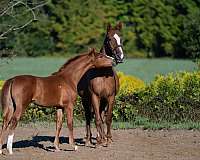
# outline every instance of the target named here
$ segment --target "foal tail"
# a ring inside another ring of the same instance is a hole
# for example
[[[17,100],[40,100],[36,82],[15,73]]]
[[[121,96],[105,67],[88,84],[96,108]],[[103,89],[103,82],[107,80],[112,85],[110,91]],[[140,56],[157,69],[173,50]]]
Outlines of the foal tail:
[[[1,102],[3,115],[3,119],[4,123],[3,125],[5,125],[7,129],[7,127],[12,117],[14,110],[14,103],[12,99],[12,85],[13,79],[10,79],[6,81],[3,86],[1,94]]]

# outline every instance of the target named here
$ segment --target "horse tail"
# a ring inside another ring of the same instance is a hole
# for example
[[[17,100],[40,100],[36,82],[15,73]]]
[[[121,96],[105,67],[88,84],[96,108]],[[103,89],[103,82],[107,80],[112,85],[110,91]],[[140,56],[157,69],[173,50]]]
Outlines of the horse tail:
[[[13,104],[15,104],[12,97],[12,87],[13,79],[10,79],[6,81],[3,86],[1,96],[1,102],[3,114],[3,120],[7,122],[8,123],[9,123],[12,117],[13,113],[15,109],[15,105]]]

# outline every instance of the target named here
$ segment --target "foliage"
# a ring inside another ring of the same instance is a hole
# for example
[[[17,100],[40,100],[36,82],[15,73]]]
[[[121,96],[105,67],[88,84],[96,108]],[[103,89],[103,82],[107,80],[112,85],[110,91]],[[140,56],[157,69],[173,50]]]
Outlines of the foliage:
[[[199,10],[191,14],[187,17],[189,19],[184,21],[184,28],[182,37],[183,43],[183,47],[187,52],[185,53],[189,56],[187,57],[191,57],[195,59],[200,59],[200,12]]]
[[[119,95],[121,96],[130,94],[131,93],[135,92],[140,89],[144,88],[145,85],[143,81],[133,76],[127,75],[126,75],[122,72],[118,72],[118,74],[120,85]]]
[[[190,34],[185,34],[185,38],[182,33],[195,33],[198,27],[191,28],[193,23],[197,25],[199,24],[190,20],[200,8],[199,0],[158,0],[154,1],[144,0],[106,0],[108,1],[100,0],[77,0],[71,1],[67,0],[63,1],[50,0],[47,4],[37,10],[36,14],[38,21],[29,25],[20,32],[13,32],[9,34],[7,39],[0,42],[1,50],[6,49],[13,50],[20,56],[29,56],[58,55],[79,53],[88,48],[95,46],[99,48],[102,45],[104,36],[106,31],[106,24],[109,22],[115,25],[117,21],[121,21],[124,23],[124,27],[122,35],[124,42],[124,50],[133,57],[144,57],[144,53],[149,57],[161,57],[165,56],[184,57],[189,57],[191,49],[188,44],[182,45],[185,39],[190,39]],[[2,25],[0,27],[6,28],[7,24],[15,23],[16,18],[9,16],[2,17]],[[31,16],[27,14],[17,16],[18,23],[26,21]],[[41,3],[41,0],[34,0],[33,2]],[[17,10],[13,10],[20,12],[20,6]],[[198,15],[194,18],[198,21]]]
[[[121,99],[127,104],[131,104],[135,111],[136,110],[135,114],[138,115],[144,116],[152,120],[159,122],[164,120],[170,122],[189,121],[187,120],[196,121],[200,121],[200,72],[195,72],[191,73],[187,72],[183,72],[181,73],[173,74],[169,74],[166,76],[158,75],[155,80],[143,90]]]
[[[144,83],[136,78],[135,77],[127,76],[120,72],[118,74],[121,80],[120,81],[121,86],[123,86],[116,97],[115,105],[113,111],[113,121],[123,121],[134,122],[133,126],[143,125],[147,128],[165,128],[169,127],[169,123],[174,123],[178,124],[181,122],[191,122],[191,123],[200,121],[200,71],[196,72],[181,72],[174,74],[171,73],[165,76],[159,75],[148,85],[144,86]],[[55,108],[42,108],[31,104],[23,117],[23,121],[47,120],[51,121],[55,119]],[[80,121],[84,120],[84,110],[81,104],[80,97],[78,97],[77,102],[74,108],[74,118]],[[188,127],[192,126],[187,124]],[[153,123],[157,121],[157,124]]]
[[[4,82],[5,81],[0,80],[0,91],[2,89]]]

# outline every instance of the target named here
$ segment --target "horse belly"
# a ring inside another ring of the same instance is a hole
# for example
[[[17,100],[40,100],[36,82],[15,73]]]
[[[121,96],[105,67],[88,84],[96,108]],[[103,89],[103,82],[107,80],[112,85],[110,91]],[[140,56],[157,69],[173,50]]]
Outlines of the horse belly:
[[[37,86],[38,93],[35,95],[34,99],[34,103],[35,103],[42,106],[62,106],[63,104],[63,99],[65,92],[60,88],[62,87],[51,85],[51,87],[48,87],[44,85],[42,87],[38,87],[41,85]]]

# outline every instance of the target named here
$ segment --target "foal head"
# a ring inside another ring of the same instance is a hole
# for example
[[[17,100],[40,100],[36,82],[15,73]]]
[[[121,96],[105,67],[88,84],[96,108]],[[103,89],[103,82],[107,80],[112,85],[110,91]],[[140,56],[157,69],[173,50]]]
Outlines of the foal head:
[[[110,67],[112,67],[113,63],[113,59],[110,57],[104,54],[96,52],[94,48],[89,52],[88,56],[91,58],[92,61],[91,61],[94,67],[95,68]]]
[[[106,55],[113,57],[117,65],[117,63],[122,63],[124,58],[123,50],[122,45],[122,41],[120,36],[120,32],[122,27],[122,23],[120,22],[114,27],[112,27],[111,24],[108,24],[107,29],[107,33],[104,41],[104,45],[103,47]]]

